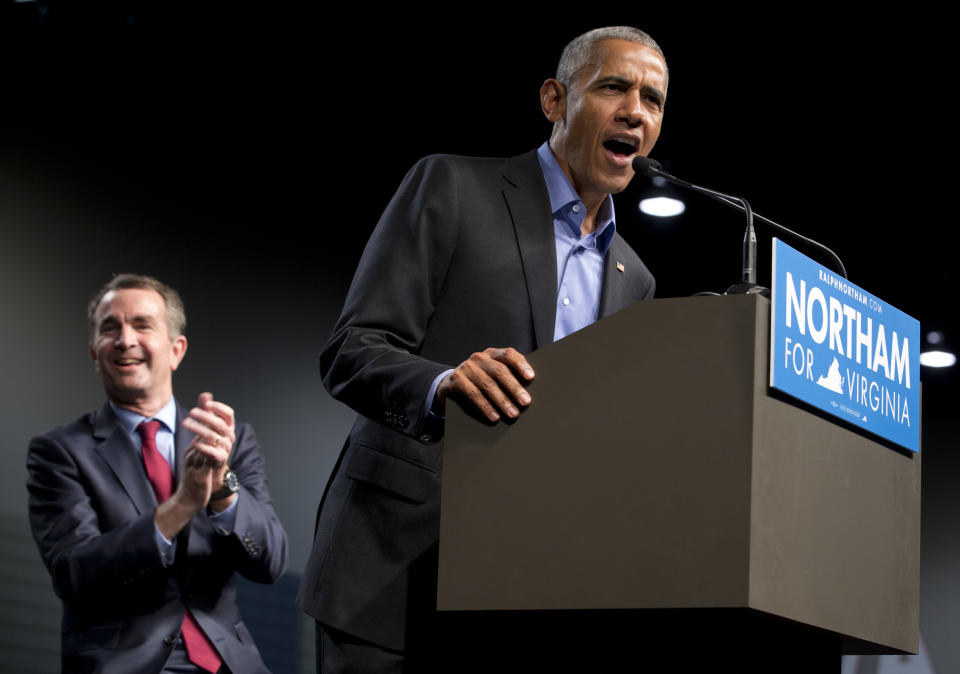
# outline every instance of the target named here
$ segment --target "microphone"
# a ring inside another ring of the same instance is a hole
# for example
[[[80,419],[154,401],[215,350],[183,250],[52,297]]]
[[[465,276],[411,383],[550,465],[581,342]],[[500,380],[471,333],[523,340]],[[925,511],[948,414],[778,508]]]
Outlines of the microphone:
[[[829,247],[787,228],[759,214],[754,214],[748,203],[742,198],[729,195],[684,181],[664,171],[660,163],[648,157],[636,156],[631,164],[636,174],[641,175],[659,176],[674,184],[703,194],[746,213],[748,222],[744,243],[744,283],[755,283],[755,280],[748,280],[748,274],[755,279],[756,240],[752,222],[754,217],[779,232],[819,250],[825,253],[835,265],[835,269],[844,279],[848,278],[845,267],[839,257]]]
[[[753,222],[754,214],[749,204],[744,198],[736,197],[695,185],[679,179],[665,172],[659,162],[648,157],[638,156],[632,161],[632,166],[635,172],[647,175],[660,176],[671,182],[706,195],[730,205],[734,206],[745,212],[747,222],[743,245],[742,283],[731,287],[726,293],[760,293],[769,296],[769,290],[756,285],[756,256],[757,242]]]
[[[637,155],[632,162],[632,167],[636,175],[654,175],[663,174],[662,165],[657,161],[649,157],[641,156]]]

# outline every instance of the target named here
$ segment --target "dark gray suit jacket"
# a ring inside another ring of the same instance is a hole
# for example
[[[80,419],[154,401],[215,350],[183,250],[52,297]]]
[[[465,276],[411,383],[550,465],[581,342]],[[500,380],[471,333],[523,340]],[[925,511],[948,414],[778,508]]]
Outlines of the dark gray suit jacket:
[[[483,348],[512,346],[524,354],[553,341],[557,293],[556,247],[549,198],[535,151],[510,159],[484,159],[434,155],[418,162],[409,172],[381,218],[363,254],[339,320],[321,356],[321,371],[330,393],[360,413],[321,502],[314,544],[300,590],[299,605],[316,619],[344,631],[391,648],[402,649],[417,619],[435,608],[442,426],[425,413],[428,389],[437,376]],[[655,280],[632,249],[617,234],[606,256],[600,313],[603,317],[637,300],[653,297]]]
[[[33,533],[63,606],[62,635],[63,672],[160,672],[171,650],[187,605],[232,671],[241,674],[267,671],[237,610],[234,571],[256,582],[272,583],[284,572],[287,552],[286,534],[275,513],[267,487],[263,458],[251,426],[240,422],[230,462],[241,484],[233,535],[219,535],[204,510],[178,535],[176,559],[172,567],[164,567],[157,547],[153,514],[157,502],[137,448],[119,423],[109,403],[101,409],[31,440],[27,461],[30,520]],[[187,412],[178,407],[175,451],[178,468],[193,436],[179,424]]]

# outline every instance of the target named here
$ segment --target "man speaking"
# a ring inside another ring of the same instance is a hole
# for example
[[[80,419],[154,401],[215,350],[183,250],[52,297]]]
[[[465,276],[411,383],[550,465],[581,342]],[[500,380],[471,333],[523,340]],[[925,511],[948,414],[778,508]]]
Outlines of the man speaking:
[[[173,399],[172,376],[186,354],[185,313],[178,292],[151,277],[121,273],[104,286],[89,305],[90,352],[109,400],[98,410],[31,440],[27,462],[30,520],[33,533],[63,606],[62,653],[63,672],[210,672],[257,673],[268,672],[237,610],[234,572],[256,582],[272,583],[283,573],[287,554],[286,536],[274,510],[267,487],[263,458],[251,426],[235,422],[233,409],[204,392],[189,412]]]
[[[437,666],[431,655],[441,647],[435,606],[444,402],[451,396],[493,422],[517,418],[532,400],[524,385],[536,376],[523,355],[654,293],[654,279],[634,251],[619,237],[611,194],[622,191],[633,177],[632,158],[650,153],[660,133],[669,74],[662,51],[646,33],[626,26],[592,30],[565,46],[555,77],[546,80],[540,90],[541,111],[553,126],[549,141],[536,150],[508,159],[430,156],[414,165],[387,207],[364,252],[338,322],[321,355],[321,372],[331,394],[360,413],[321,500],[315,539],[298,597],[301,607],[317,620],[318,667],[323,671],[422,671]]]

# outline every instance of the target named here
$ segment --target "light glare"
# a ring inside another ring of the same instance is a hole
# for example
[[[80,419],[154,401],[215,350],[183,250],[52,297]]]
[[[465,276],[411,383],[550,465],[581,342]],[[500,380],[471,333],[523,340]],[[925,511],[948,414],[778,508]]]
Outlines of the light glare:
[[[953,366],[956,362],[956,356],[952,353],[944,351],[928,351],[920,354],[920,364],[924,366],[940,368]]]
[[[640,211],[648,215],[656,217],[670,217],[678,215],[684,212],[685,208],[684,202],[674,199],[666,197],[655,197],[641,200],[639,206]]]

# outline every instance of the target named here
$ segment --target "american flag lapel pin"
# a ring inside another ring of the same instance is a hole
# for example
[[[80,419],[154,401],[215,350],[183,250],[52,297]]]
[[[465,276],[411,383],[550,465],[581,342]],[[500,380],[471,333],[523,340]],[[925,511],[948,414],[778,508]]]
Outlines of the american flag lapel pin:
[[[621,261],[617,261],[616,263],[616,267],[619,272],[621,272],[621,273],[625,271],[625,268]]]

